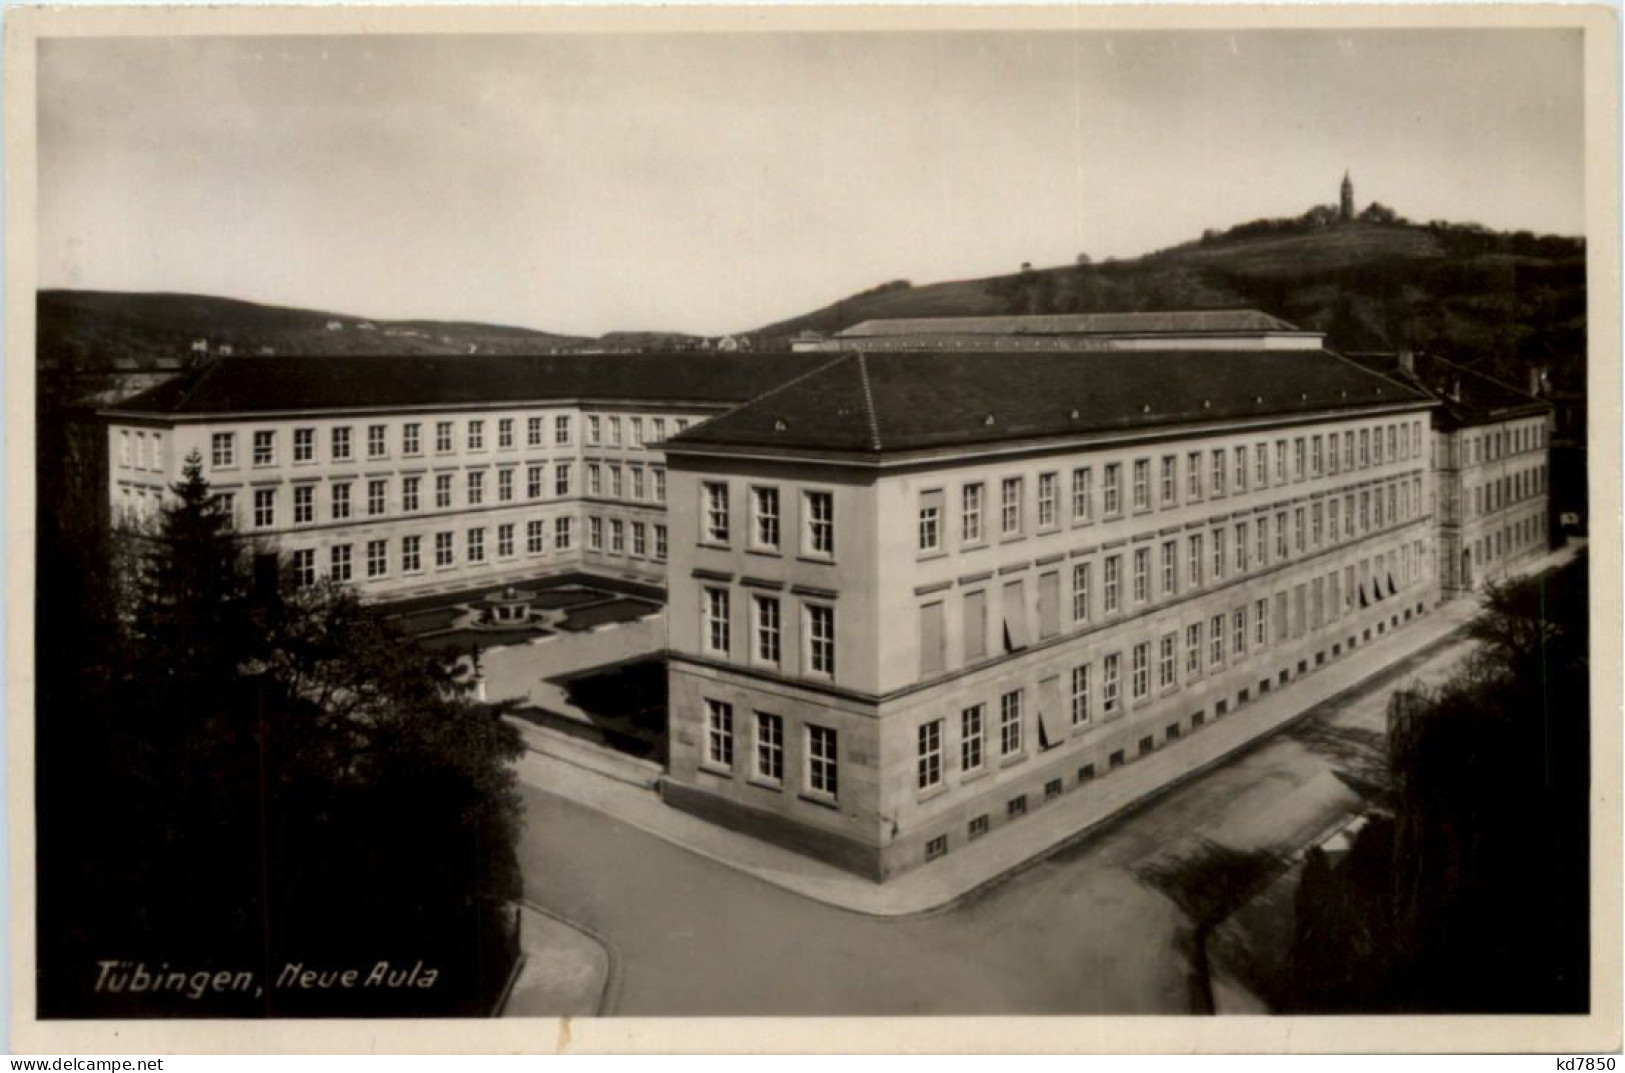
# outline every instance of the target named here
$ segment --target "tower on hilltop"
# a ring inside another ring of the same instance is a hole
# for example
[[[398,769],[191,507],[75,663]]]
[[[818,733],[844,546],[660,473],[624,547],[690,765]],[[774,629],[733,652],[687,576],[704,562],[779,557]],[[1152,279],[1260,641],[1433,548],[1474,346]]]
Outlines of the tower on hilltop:
[[[1354,217],[1354,197],[1352,181],[1347,170],[1345,170],[1345,175],[1342,181],[1340,201],[1340,221],[1349,223]]]

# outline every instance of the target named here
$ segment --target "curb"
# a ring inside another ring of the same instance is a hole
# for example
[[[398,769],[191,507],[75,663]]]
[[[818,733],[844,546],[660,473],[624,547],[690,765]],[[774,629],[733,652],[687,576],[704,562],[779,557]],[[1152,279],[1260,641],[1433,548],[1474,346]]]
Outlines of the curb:
[[[564,926],[577,932],[593,942],[604,952],[606,961],[605,978],[592,1015],[596,1017],[608,1016],[618,998],[622,973],[622,957],[612,941],[593,929],[571,920],[525,896],[519,900],[519,904]]]

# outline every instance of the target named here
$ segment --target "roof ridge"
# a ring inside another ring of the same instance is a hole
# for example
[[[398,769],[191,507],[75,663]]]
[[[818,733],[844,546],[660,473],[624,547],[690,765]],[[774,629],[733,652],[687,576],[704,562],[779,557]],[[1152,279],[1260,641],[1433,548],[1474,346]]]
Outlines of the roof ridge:
[[[1408,383],[1397,376],[1378,371],[1323,344],[1321,351],[1369,375],[1378,377],[1414,394],[1419,394],[1436,403],[1440,401],[1426,385]]]
[[[871,447],[876,452],[883,450],[874,400],[867,368],[866,353],[860,350],[857,354],[864,406],[870,435]]]
[[[201,388],[206,381],[210,378],[226,359],[217,356],[207,364],[184,392],[178,401],[171,409],[177,411],[183,408]]]
[[[1432,355],[1427,355],[1432,360],[1437,361],[1496,385],[1537,402],[1548,401],[1519,387],[1469,366],[1444,358]]]
[[[718,416],[723,417],[757,405],[816,375],[852,358],[852,352],[846,352],[828,362],[820,365],[781,384],[759,395],[754,396],[735,407]]]

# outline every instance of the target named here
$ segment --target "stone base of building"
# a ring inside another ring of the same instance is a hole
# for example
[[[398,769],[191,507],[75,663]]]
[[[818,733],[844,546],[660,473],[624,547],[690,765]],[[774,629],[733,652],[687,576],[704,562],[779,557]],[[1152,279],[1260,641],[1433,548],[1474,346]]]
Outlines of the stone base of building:
[[[799,822],[788,817],[751,808],[698,788],[666,779],[661,782],[662,800],[668,805],[717,825],[828,863],[877,882],[884,878],[880,849]]]

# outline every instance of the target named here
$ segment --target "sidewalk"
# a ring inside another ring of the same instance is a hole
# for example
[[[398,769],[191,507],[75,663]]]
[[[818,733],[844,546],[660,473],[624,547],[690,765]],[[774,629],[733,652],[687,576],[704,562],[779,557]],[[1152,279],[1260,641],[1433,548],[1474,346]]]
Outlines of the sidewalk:
[[[518,762],[521,780],[539,789],[563,796],[696,853],[796,893],[852,912],[890,917],[924,913],[941,908],[1087,834],[1100,825],[1219,764],[1311,712],[1316,707],[1371,680],[1395,664],[1454,633],[1477,613],[1479,600],[1462,597],[1438,607],[1422,620],[1361,647],[1360,651],[1301,680],[1289,690],[1269,694],[1185,740],[1178,749],[1161,750],[1099,780],[1085,793],[1071,793],[993,836],[973,842],[949,856],[881,884],[665,806],[655,792],[598,774],[559,758],[530,752]],[[1535,573],[1569,561],[1584,544],[1576,543],[1523,565],[1512,573]]]
[[[613,964],[608,948],[598,939],[561,920],[523,904],[519,908],[521,924],[520,944],[524,962],[501,1010],[501,1017],[560,1017],[601,1015]]]

